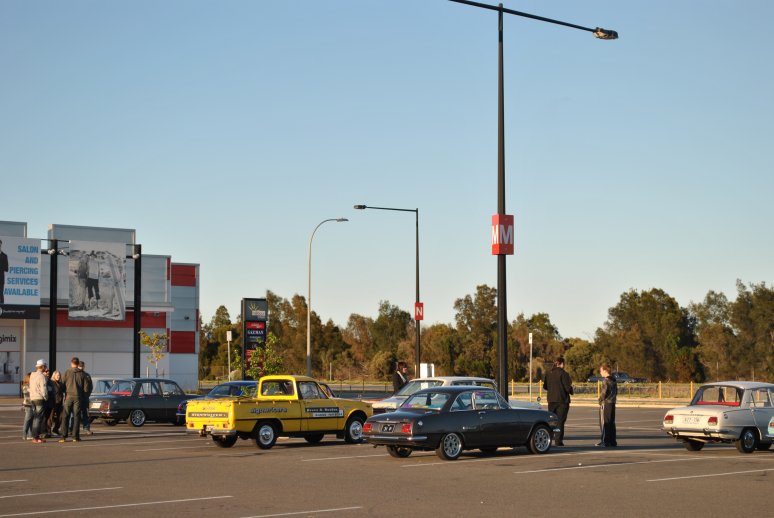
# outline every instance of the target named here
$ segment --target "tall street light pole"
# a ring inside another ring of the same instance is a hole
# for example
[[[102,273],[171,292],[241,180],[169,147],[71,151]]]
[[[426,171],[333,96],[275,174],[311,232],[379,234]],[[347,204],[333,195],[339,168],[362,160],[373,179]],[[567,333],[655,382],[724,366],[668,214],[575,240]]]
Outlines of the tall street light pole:
[[[423,318],[424,308],[420,300],[419,265],[419,222],[418,217],[419,213],[419,209],[408,209],[359,205],[354,205],[354,209],[363,210],[367,209],[397,211],[402,212],[415,212],[415,226],[416,230],[415,245],[415,290],[416,292],[414,314],[415,324],[415,365],[414,374],[416,378],[420,375],[421,355],[420,322]]]
[[[498,158],[498,194],[497,198],[498,212],[492,219],[492,253],[497,256],[497,295],[498,317],[497,331],[498,379],[498,389],[503,396],[507,398],[508,390],[507,342],[506,264],[506,255],[512,255],[514,247],[513,226],[513,216],[506,215],[505,208],[504,97],[503,60],[503,14],[509,14],[590,32],[597,38],[607,40],[617,39],[618,35],[616,31],[599,28],[591,28],[504,8],[502,3],[496,6],[467,0],[449,0],[453,2],[498,12]]]
[[[306,367],[306,372],[307,376],[311,377],[312,373],[311,348],[311,272],[312,250],[312,243],[316,232],[325,222],[345,222],[349,220],[345,218],[333,218],[321,221],[315,228],[310,236],[308,248],[308,286],[307,309],[307,344]]]

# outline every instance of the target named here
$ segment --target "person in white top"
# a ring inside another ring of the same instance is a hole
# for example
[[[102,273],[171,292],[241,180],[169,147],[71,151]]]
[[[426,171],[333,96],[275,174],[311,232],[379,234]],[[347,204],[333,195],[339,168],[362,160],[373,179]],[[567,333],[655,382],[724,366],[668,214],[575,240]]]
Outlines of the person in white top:
[[[45,433],[45,428],[41,434],[46,407],[46,402],[48,398],[47,381],[43,371],[47,368],[47,362],[41,359],[36,362],[36,370],[30,376],[30,385],[29,389],[31,402],[33,410],[33,419],[31,432],[33,437],[32,443],[39,443],[46,442],[40,436]]]

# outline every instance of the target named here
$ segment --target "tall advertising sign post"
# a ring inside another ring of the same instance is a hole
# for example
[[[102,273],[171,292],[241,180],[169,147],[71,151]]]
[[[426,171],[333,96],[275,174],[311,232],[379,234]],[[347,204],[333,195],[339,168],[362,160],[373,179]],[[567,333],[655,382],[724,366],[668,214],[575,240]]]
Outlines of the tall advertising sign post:
[[[243,298],[242,303],[243,335],[243,369],[242,378],[245,379],[245,369],[258,349],[265,346],[267,335],[266,327],[268,319],[268,301],[264,298]]]
[[[508,396],[507,342],[507,313],[505,292],[506,288],[506,266],[505,261],[506,255],[514,255],[514,219],[513,215],[504,214],[504,195],[498,213],[492,216],[491,231],[492,242],[491,247],[492,255],[497,255],[498,267],[497,301],[498,317],[498,341],[497,346],[498,368],[498,389],[504,397]]]
[[[228,330],[226,335],[227,339],[227,369],[228,381],[231,381],[231,367],[230,348],[230,344],[232,340],[232,331]]]

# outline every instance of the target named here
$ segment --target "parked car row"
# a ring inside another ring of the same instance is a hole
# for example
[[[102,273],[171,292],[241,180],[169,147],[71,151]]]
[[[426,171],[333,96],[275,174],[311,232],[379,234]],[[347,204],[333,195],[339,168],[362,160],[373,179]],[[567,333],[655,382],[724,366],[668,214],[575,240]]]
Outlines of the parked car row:
[[[206,406],[198,405],[195,424],[188,423],[187,430],[211,436],[222,446],[232,446],[237,438],[254,438],[260,448],[270,448],[279,435],[305,437],[309,443],[319,442],[326,433],[334,433],[352,442],[365,441],[376,446],[385,446],[392,457],[406,458],[415,450],[432,451],[445,460],[455,460],[465,450],[477,449],[491,454],[499,447],[525,446],[535,454],[548,453],[558,425],[558,416],[535,405],[525,407],[511,404],[497,392],[493,381],[485,378],[438,377],[413,380],[398,394],[374,404],[336,398],[327,385],[304,377],[267,377],[265,386],[260,381],[231,381],[218,385],[205,396],[186,394],[174,381],[156,378],[100,379],[89,403],[89,416],[112,426],[124,421],[138,428],[150,420],[185,425],[190,401],[201,401]],[[663,418],[662,429],[692,451],[700,451],[707,443],[731,443],[742,453],[770,449],[774,441],[774,383],[726,381],[706,384],[699,387],[689,405],[670,409]],[[205,402],[222,399],[244,403],[251,429],[220,427],[218,435],[212,434],[214,426],[202,423],[202,417],[225,416],[229,412],[209,412]],[[291,416],[292,401],[300,404],[298,420],[309,419],[309,423],[295,432],[282,420]],[[276,420],[269,414],[282,411]],[[260,400],[269,402],[261,407]]]

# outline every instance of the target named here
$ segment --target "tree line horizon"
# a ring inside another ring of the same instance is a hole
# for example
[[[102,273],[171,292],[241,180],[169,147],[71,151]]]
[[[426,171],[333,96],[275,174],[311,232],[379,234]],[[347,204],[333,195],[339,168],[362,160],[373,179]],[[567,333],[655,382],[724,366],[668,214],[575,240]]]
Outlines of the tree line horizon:
[[[598,328],[591,340],[562,336],[547,313],[540,312],[527,317],[521,313],[508,323],[508,370],[511,381],[529,380],[529,332],[533,335],[533,380],[539,380],[557,357],[564,356],[567,370],[575,382],[583,382],[595,372],[602,362],[608,362],[613,368],[650,381],[699,382],[710,380],[770,380],[774,378],[774,289],[764,282],[745,284],[738,279],[736,299],[731,301],[723,293],[710,290],[702,301],[683,307],[664,290],[656,288],[639,291],[633,288],[621,294],[617,303],[609,308],[607,320]],[[352,313],[342,328],[329,319],[324,323],[316,312],[311,312],[312,374],[318,378],[350,379],[388,380],[398,359],[413,364],[415,340],[413,315],[386,301],[380,301],[377,318]],[[438,323],[421,328],[422,362],[435,364],[436,375],[480,376],[494,379],[497,372],[497,320],[496,289],[485,284],[454,302],[454,324]],[[266,331],[273,336],[273,348],[280,353],[287,373],[306,372],[306,299],[297,293],[289,300],[268,290],[269,319]],[[217,370],[224,371],[227,360],[227,330],[233,333],[231,347],[232,369],[241,368],[241,315],[232,321],[227,309],[221,305],[208,323],[201,322],[199,365],[200,379],[211,378]]]

